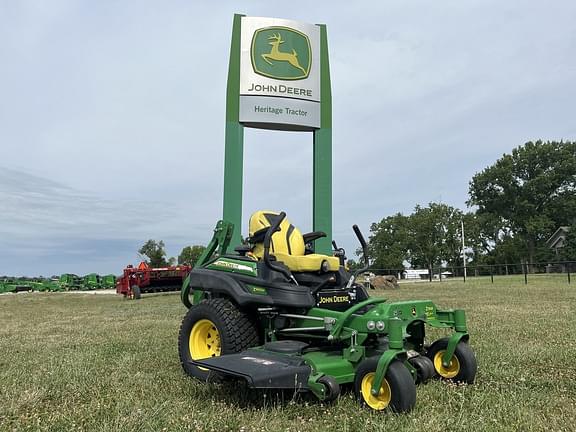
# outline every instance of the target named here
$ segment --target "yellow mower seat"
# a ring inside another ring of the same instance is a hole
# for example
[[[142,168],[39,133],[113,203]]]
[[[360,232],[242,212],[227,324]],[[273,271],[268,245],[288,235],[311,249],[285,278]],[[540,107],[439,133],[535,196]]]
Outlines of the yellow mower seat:
[[[338,271],[340,264],[338,257],[319,254],[305,254],[305,244],[303,236],[299,229],[292,225],[288,219],[285,217],[280,226],[280,230],[272,235],[270,247],[270,253],[276,257],[277,261],[281,262],[285,265],[293,272],[306,272],[333,271]],[[257,211],[250,216],[249,227],[249,235],[255,242],[252,252],[258,259],[262,259],[264,254],[263,235],[259,235],[272,225],[279,213],[272,211]]]

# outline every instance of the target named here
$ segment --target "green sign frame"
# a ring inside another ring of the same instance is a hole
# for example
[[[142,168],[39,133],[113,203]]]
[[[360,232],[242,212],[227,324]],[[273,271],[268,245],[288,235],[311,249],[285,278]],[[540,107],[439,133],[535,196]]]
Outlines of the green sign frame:
[[[234,14],[228,74],[226,101],[225,148],[223,219],[233,224],[235,228],[231,243],[236,246],[241,243],[243,181],[244,126],[239,120],[240,100],[240,67],[242,14]],[[305,132],[313,134],[313,230],[326,232],[327,236],[316,241],[315,248],[316,253],[330,254],[332,249],[332,106],[327,35],[326,25],[318,24],[320,32],[320,128]],[[308,77],[309,69],[305,76],[298,78],[281,78],[294,80]],[[260,73],[255,66],[255,73]],[[287,29],[292,31],[296,33],[295,29]],[[285,130],[295,130],[290,127]],[[311,62],[309,57],[308,68]],[[280,26],[274,28],[279,30]]]

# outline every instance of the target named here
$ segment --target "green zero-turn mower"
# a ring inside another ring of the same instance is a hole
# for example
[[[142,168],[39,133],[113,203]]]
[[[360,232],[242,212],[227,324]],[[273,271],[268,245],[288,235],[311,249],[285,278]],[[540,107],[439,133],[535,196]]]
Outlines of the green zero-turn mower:
[[[456,382],[473,383],[478,364],[470,346],[464,310],[440,310],[430,300],[414,300],[389,303],[383,298],[370,298],[363,286],[354,283],[355,276],[367,268],[367,245],[357,226],[353,228],[363,248],[366,267],[352,274],[346,272],[344,251],[334,244],[334,256],[313,254],[313,241],[326,235],[320,231],[304,235],[287,220],[284,212],[258,211],[250,217],[249,237],[244,245],[237,247],[234,254],[227,253],[234,226],[224,220],[217,223],[212,240],[183,284],[180,298],[189,309],[181,324],[179,335],[179,354],[182,367],[187,374],[204,381],[234,379],[244,379],[251,388],[276,389],[291,389],[297,392],[311,392],[320,400],[328,402],[339,397],[341,385],[350,384],[362,404],[375,410],[410,411],[415,405],[417,384],[435,376]],[[425,326],[451,330],[449,337],[439,339],[429,345],[425,343]]]

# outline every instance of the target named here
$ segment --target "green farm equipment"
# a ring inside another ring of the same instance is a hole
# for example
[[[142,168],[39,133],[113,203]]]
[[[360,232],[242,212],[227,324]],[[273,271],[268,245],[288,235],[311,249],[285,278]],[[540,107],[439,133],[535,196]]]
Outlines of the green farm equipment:
[[[39,280],[35,280],[31,282],[33,292],[34,291],[41,292],[45,292],[50,291],[50,288],[48,284],[43,283],[43,281]]]
[[[114,289],[116,286],[116,276],[112,274],[108,274],[101,277],[101,287],[104,289]]]
[[[4,280],[0,282],[0,293],[5,293],[16,292],[16,289],[17,285],[15,281],[11,279],[4,279]]]
[[[9,289],[9,285],[8,282],[4,281],[0,281],[0,294],[4,293],[11,292]]]
[[[99,289],[102,287],[101,282],[101,278],[98,274],[94,273],[89,273],[91,274],[86,275],[82,278],[83,284],[84,289],[90,290],[94,290]]]
[[[468,344],[469,338],[464,310],[441,310],[430,300],[388,302],[383,298],[371,298],[363,286],[355,283],[356,276],[368,268],[367,245],[357,225],[353,228],[363,248],[365,267],[351,274],[345,268],[345,252],[334,243],[334,256],[314,254],[314,241],[326,235],[320,231],[302,235],[285,217],[285,213],[261,211],[251,215],[248,241],[235,249],[236,254],[229,254],[228,249],[233,233],[233,225],[225,221],[218,222],[212,240],[183,284],[181,298],[188,311],[181,324],[179,335],[179,354],[182,367],[187,374],[203,381],[242,379],[252,388],[287,389],[297,392],[310,392],[323,401],[332,401],[340,395],[340,386],[351,384],[361,404],[376,410],[409,411],[415,406],[417,384],[435,377],[455,382],[473,383],[477,368],[476,358]],[[426,327],[446,330],[450,334],[429,344],[426,338]]]
[[[56,281],[54,281],[50,279],[43,279],[39,281],[42,286],[43,291],[56,292],[63,291],[63,290]]]
[[[74,274],[65,273],[60,276],[58,281],[58,285],[64,290],[68,291],[73,290],[79,290],[83,289],[83,283],[82,278]]]
[[[12,293],[21,292],[33,291],[33,286],[32,282],[26,279],[20,278],[14,279],[5,279],[1,284],[0,288],[0,292],[14,292]]]
[[[44,292],[50,292],[61,291],[63,290],[58,284],[53,281],[49,279],[37,278],[30,282],[33,291]]]

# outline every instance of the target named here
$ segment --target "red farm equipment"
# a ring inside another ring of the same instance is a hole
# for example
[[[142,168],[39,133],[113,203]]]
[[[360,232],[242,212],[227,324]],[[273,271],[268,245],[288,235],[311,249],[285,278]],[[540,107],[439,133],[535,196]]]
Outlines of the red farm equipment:
[[[150,293],[172,291],[179,291],[185,278],[186,278],[192,267],[187,265],[172,266],[160,268],[153,268],[148,266],[145,262],[141,262],[136,268],[129,264],[123,271],[123,275],[116,279],[116,292],[123,295],[126,299],[140,299],[142,293]]]

